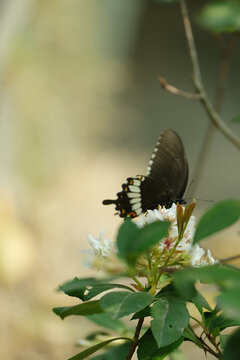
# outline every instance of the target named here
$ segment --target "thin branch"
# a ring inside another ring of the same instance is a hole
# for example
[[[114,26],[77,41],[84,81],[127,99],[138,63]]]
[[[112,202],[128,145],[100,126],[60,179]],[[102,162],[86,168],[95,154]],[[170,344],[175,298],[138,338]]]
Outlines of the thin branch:
[[[144,321],[144,318],[140,318],[138,321],[138,322],[133,339],[133,341],[130,346],[129,351],[126,357],[126,360],[131,360],[136,348],[138,344],[140,332]]]
[[[240,258],[240,254],[237,255],[225,258],[219,259],[220,262],[223,263],[232,261]]]
[[[201,101],[205,109],[211,120],[217,128],[221,131],[223,135],[233,143],[236,147],[240,149],[240,139],[224,122],[213,106],[204,88],[202,81],[199,63],[194,39],[191,25],[186,4],[186,0],[180,0],[180,7],[183,19],[186,37],[193,69],[193,83],[198,94],[201,95],[200,101]]]
[[[159,81],[163,89],[175,95],[178,95],[186,98],[192,100],[198,100],[200,99],[200,95],[196,93],[192,93],[186,92],[175,87],[167,83],[167,82],[163,77],[159,77]]]
[[[219,45],[221,54],[220,57],[220,61],[216,91],[214,104],[216,109],[218,113],[220,113],[226,89],[227,80],[230,69],[231,57],[233,51],[239,38],[239,34],[232,34],[229,39],[227,43],[224,42]],[[191,189],[190,198],[195,194],[197,189],[203,172],[204,164],[206,163],[209,152],[209,149],[215,132],[217,128],[214,126],[213,122],[209,122],[201,147],[199,155],[196,163],[197,163],[193,176],[195,180]]]

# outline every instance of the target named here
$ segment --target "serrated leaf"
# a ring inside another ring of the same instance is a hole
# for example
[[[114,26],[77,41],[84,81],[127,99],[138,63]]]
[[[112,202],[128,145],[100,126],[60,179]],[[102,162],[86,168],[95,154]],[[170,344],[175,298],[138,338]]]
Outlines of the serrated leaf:
[[[97,351],[108,345],[110,343],[114,341],[123,339],[129,341],[131,341],[131,339],[123,337],[118,337],[100,343],[91,347],[76,355],[68,359],[69,360],[81,360],[85,359]]]
[[[224,311],[225,316],[235,320],[236,321],[240,322],[240,289],[238,288],[235,288],[225,291],[217,297],[217,301],[220,306]]]
[[[73,306],[63,307],[57,307],[53,309],[53,312],[59,316],[63,319],[68,316],[73,315],[90,315],[98,313],[100,313],[103,311],[100,306],[100,304],[98,300],[93,300],[95,301],[91,301],[77,305]]]
[[[239,353],[240,335],[240,329],[238,328],[229,338],[226,343],[223,354],[222,359],[225,360],[239,360]]]
[[[177,340],[181,337],[183,333],[183,329],[187,327],[189,320],[189,314],[187,309],[185,303],[181,300],[172,296],[163,297],[154,302],[151,308],[151,314],[152,318],[151,325],[151,329],[154,337],[158,345],[158,347],[162,347],[168,345],[173,342]]]
[[[128,330],[129,331],[127,326],[122,322],[119,320],[111,318],[108,313],[101,313],[97,314],[85,316],[90,320],[98,325],[108,329],[110,329],[117,332],[121,334],[125,334]]]
[[[153,223],[147,225],[140,229],[131,221],[127,219],[120,228],[117,236],[118,254],[121,258],[126,259],[129,263],[134,264],[138,255],[139,255],[149,248],[154,245],[167,235],[168,230],[170,223],[168,222],[157,221]]]
[[[125,316],[138,311],[142,309],[151,304],[154,299],[154,297],[152,294],[144,292],[138,292],[134,293],[121,291],[122,292],[112,292],[103,296],[100,300],[100,305],[103,310],[108,313],[115,319]]]
[[[195,244],[200,241],[200,240],[228,227],[238,220],[240,217],[240,201],[236,200],[227,200],[220,202],[209,209],[201,218],[197,226],[193,242]]]

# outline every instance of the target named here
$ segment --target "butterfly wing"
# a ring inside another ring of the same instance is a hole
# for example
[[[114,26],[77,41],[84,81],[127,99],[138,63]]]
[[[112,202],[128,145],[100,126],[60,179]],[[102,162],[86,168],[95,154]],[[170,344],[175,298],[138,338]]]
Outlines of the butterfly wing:
[[[188,178],[188,162],[185,153],[183,144],[178,134],[174,131],[170,129],[166,129],[160,136],[157,143],[153,153],[147,169],[147,176],[160,182],[164,184],[164,188],[165,187],[169,189],[169,201],[174,201],[182,198],[187,184]]]
[[[126,183],[122,185],[122,191],[117,194],[117,199],[113,200],[103,200],[104,205],[114,204],[117,211],[120,217],[135,217],[148,210],[155,209],[160,205],[169,207],[174,201],[181,200],[187,184],[188,176],[188,163],[185,154],[184,148],[181,140],[177,133],[170,129],[163,132],[160,136],[151,158],[147,171],[147,176],[139,176],[135,178],[128,178]]]

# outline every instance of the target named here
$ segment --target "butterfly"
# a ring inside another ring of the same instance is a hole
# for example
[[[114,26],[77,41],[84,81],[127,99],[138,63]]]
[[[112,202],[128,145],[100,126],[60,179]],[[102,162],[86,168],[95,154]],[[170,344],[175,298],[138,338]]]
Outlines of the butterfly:
[[[117,194],[117,199],[113,200],[103,200],[104,205],[114,204],[118,215],[123,218],[128,217],[133,218],[149,210],[157,209],[159,205],[170,208],[174,202],[182,204],[186,203],[182,197],[186,189],[188,178],[188,163],[182,141],[178,134],[174,130],[168,129],[161,133],[148,165],[146,176],[140,175],[133,177],[127,178],[127,183],[122,184],[122,191]]]

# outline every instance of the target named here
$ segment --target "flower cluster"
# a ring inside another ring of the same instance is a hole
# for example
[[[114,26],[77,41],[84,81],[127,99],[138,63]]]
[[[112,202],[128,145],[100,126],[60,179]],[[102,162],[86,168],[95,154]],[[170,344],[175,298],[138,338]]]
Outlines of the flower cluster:
[[[167,209],[164,207],[159,206],[159,208],[154,210],[148,210],[146,214],[140,216],[136,223],[139,228],[156,221],[169,221],[171,224],[169,229],[168,236],[160,242],[158,246],[159,250],[163,252],[171,250],[175,245],[178,239],[177,214],[177,207],[175,203],[173,203],[171,208]],[[197,266],[211,265],[216,263],[209,250],[206,252],[196,244],[197,245],[192,246],[195,230],[195,216],[192,215],[188,222],[182,238],[178,244],[175,250],[175,254],[173,256],[177,254],[187,255],[190,262],[186,265]]]
[[[197,245],[192,246],[195,230],[195,218],[193,215],[189,217],[186,227],[179,242],[179,230],[177,220],[177,205],[173,204],[171,208],[160,207],[154,210],[149,210],[138,218],[135,223],[140,229],[149,224],[156,221],[169,221],[170,225],[167,237],[163,239],[160,239],[159,243],[151,248],[149,253],[153,264],[157,264],[155,268],[161,268],[170,254],[171,258],[168,262],[168,268],[179,269],[184,267],[210,265],[216,263],[209,250],[206,251]],[[104,239],[104,230],[101,230],[99,238],[94,239],[92,235],[88,235],[88,242],[91,247],[91,249],[84,251],[85,257],[85,266],[98,268],[110,273],[125,269],[125,265],[117,258],[117,248],[115,243],[107,239]],[[139,258],[136,267],[139,271],[139,273],[143,274],[148,265],[145,255]]]

